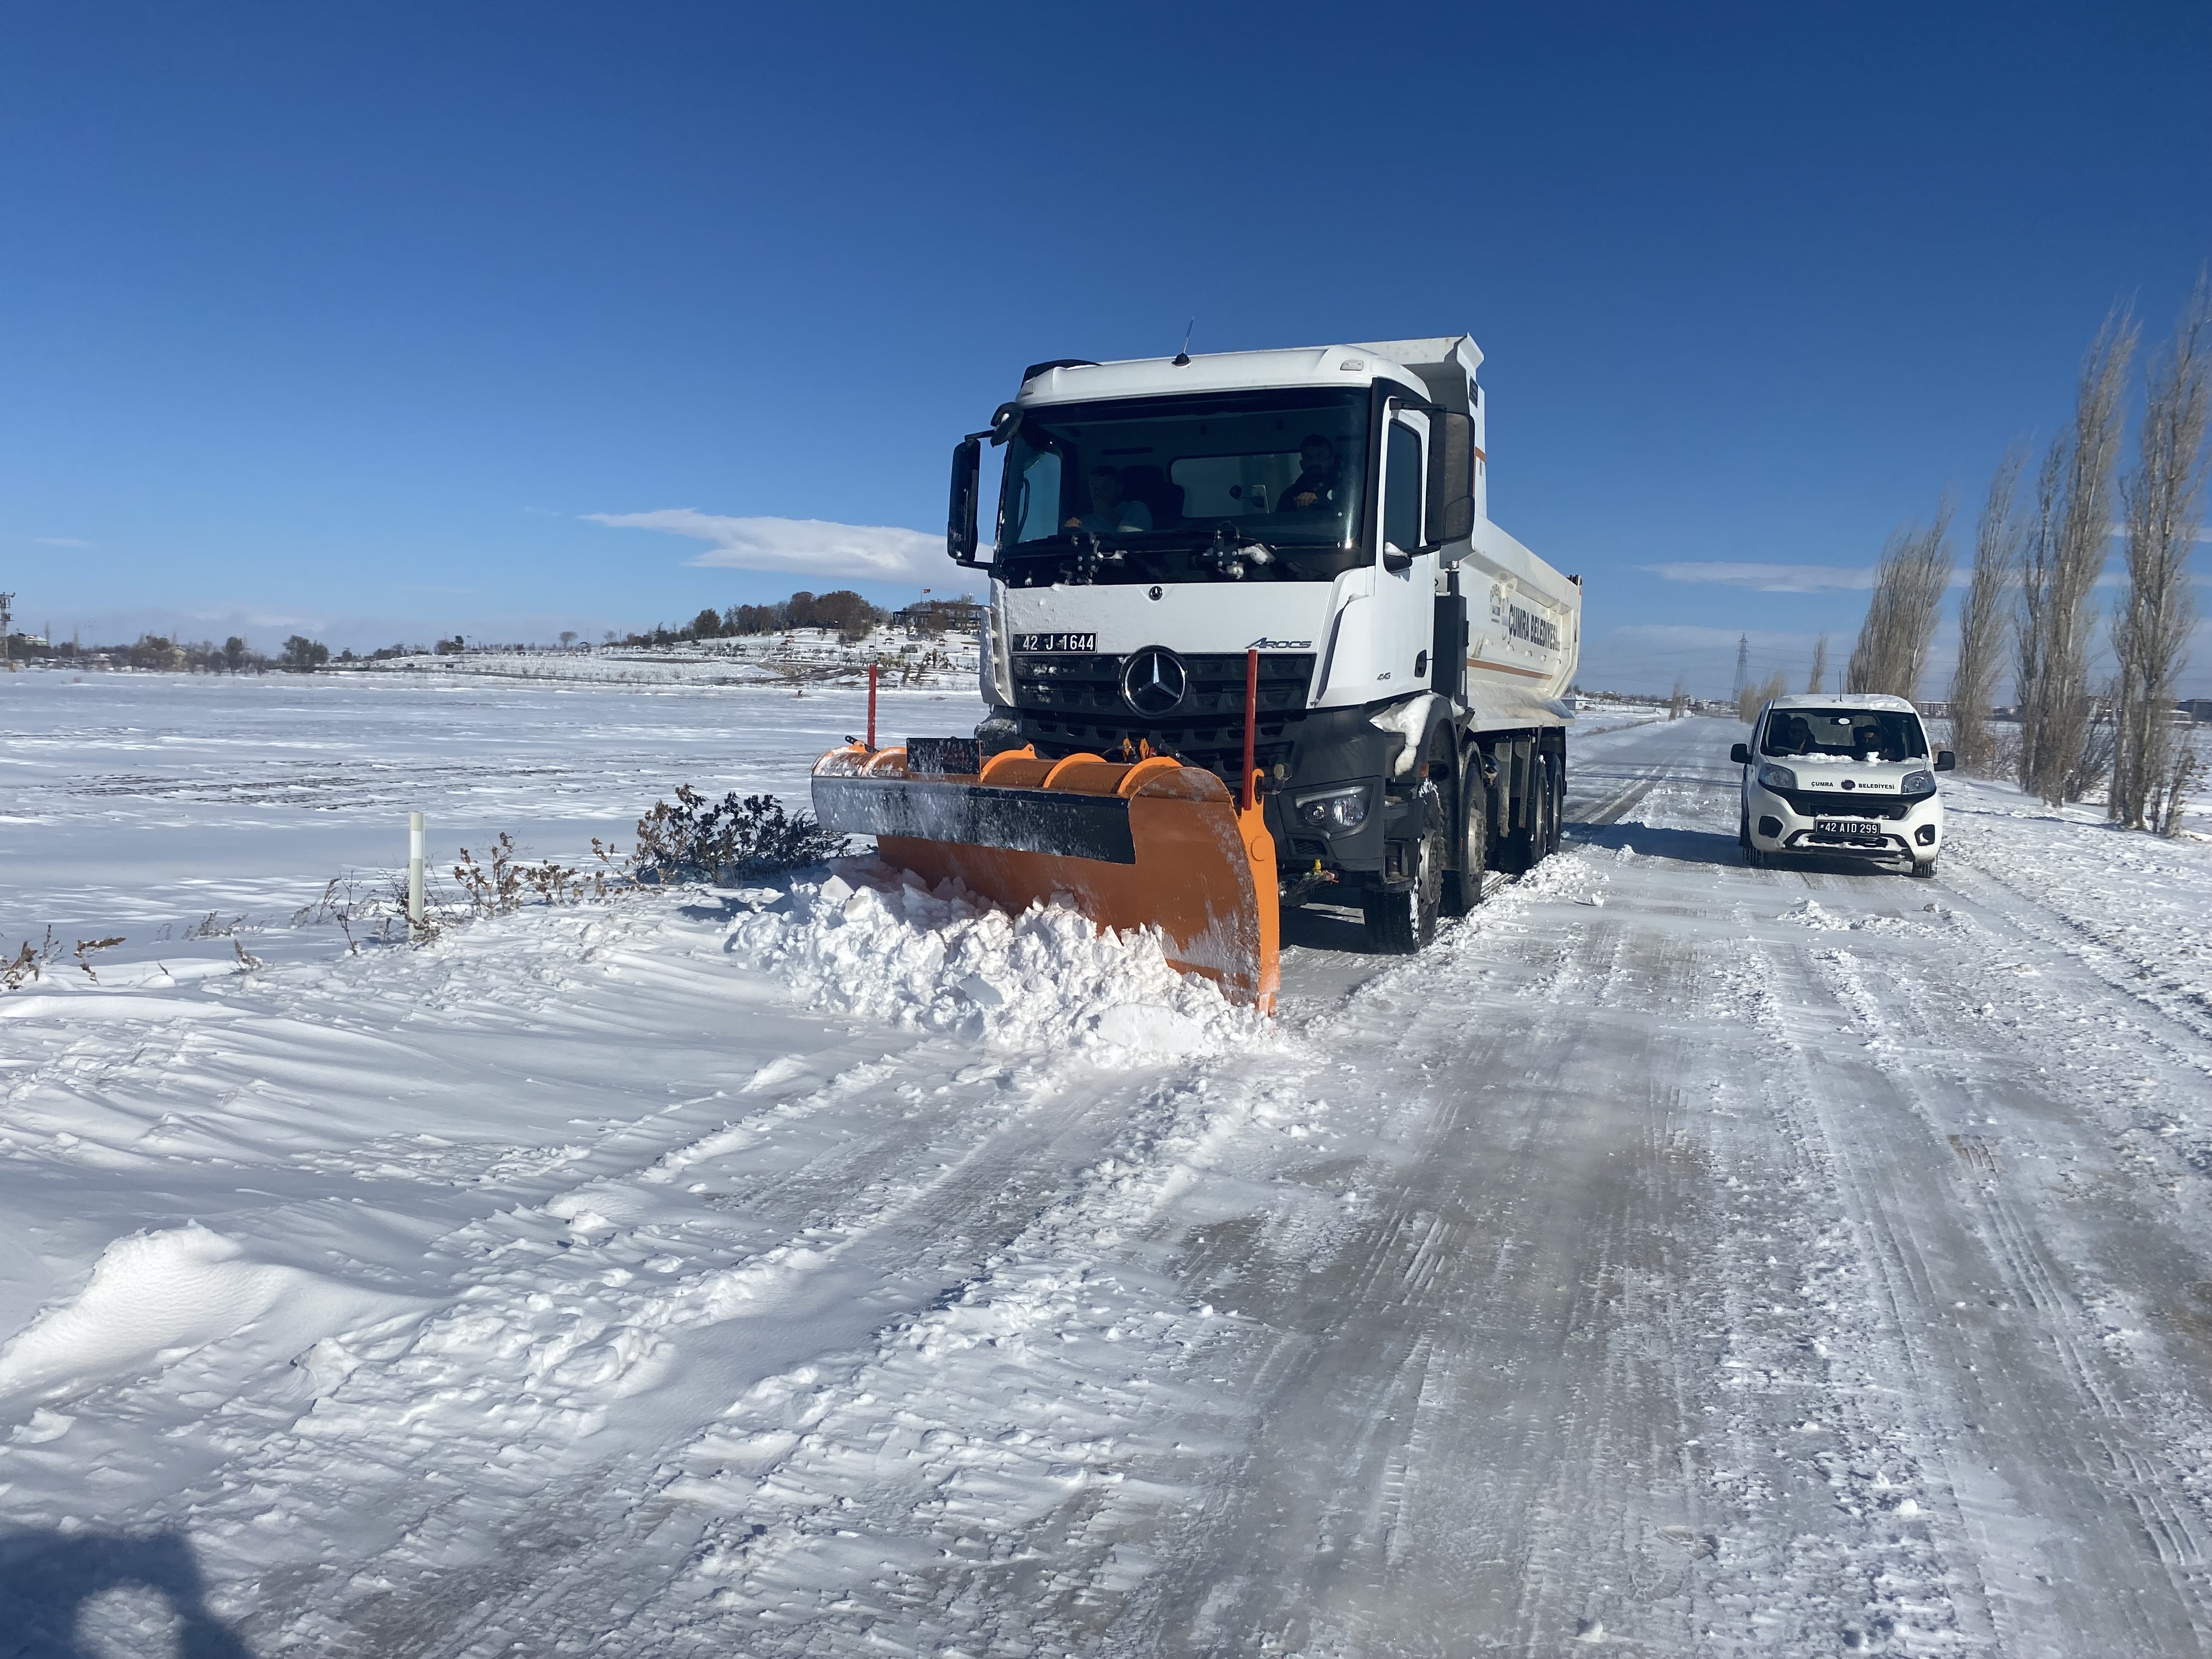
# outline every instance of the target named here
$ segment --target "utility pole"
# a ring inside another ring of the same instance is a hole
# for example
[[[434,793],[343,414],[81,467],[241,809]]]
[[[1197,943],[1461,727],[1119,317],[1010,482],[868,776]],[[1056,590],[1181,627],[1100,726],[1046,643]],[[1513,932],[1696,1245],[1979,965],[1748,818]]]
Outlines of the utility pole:
[[[4,662],[8,672],[16,672],[13,662],[10,639],[12,623],[12,603],[15,594],[9,592],[0,592],[0,662]]]
[[[1733,698],[1740,703],[1747,688],[1749,670],[1747,634],[1740,634],[1734,684]]]

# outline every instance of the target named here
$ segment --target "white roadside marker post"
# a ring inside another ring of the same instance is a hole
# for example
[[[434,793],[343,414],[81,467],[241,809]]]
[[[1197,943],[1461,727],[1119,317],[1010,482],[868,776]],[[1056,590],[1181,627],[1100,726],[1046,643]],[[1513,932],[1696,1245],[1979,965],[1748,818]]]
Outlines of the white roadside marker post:
[[[410,939],[419,939],[422,934],[423,920],[426,844],[426,821],[424,812],[414,811],[410,813],[407,902]]]

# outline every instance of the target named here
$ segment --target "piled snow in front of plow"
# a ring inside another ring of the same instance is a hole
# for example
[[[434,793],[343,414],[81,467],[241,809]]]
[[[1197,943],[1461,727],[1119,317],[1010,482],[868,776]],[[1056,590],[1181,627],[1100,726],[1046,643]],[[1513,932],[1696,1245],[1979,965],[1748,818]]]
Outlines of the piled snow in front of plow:
[[[996,1048],[1096,1048],[1121,1054],[1182,1056],[1247,1043],[1267,1030],[1265,1017],[1230,1004],[1212,983],[1171,967],[1157,933],[1099,928],[1068,905],[1036,906],[1014,917],[949,882],[933,891],[915,876],[869,859],[840,861],[828,878],[775,892],[750,889],[740,898],[762,907],[738,921],[728,936],[731,952],[783,978],[808,1002],[927,1030],[971,1035]]]

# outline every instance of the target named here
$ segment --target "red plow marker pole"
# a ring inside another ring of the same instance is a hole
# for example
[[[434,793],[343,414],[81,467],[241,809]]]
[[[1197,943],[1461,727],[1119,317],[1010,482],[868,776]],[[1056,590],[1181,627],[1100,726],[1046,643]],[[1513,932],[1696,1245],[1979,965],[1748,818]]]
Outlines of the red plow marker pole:
[[[878,683],[878,667],[872,662],[868,668],[868,694],[866,737],[866,749],[871,754],[876,750]]]
[[[1241,810],[1249,811],[1255,803],[1256,794],[1255,782],[1259,655],[1257,648],[1247,652],[1243,764],[1238,796]]]

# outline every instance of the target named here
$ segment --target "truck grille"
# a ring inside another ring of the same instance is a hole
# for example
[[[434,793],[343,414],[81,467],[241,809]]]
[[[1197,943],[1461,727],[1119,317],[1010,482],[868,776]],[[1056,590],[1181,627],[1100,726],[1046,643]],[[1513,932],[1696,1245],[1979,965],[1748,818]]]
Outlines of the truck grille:
[[[1048,758],[1087,750],[1116,757],[1124,743],[1133,749],[1140,741],[1233,781],[1242,760],[1246,659],[1243,653],[1194,653],[1180,656],[1189,677],[1187,692],[1178,706],[1163,717],[1151,718],[1133,711],[1121,696],[1121,679],[1127,658],[1118,654],[1016,653],[1011,662],[1022,738]],[[1255,757],[1262,769],[1291,757],[1296,727],[1302,722],[1316,658],[1311,653],[1270,653],[1259,659],[1259,715]]]

